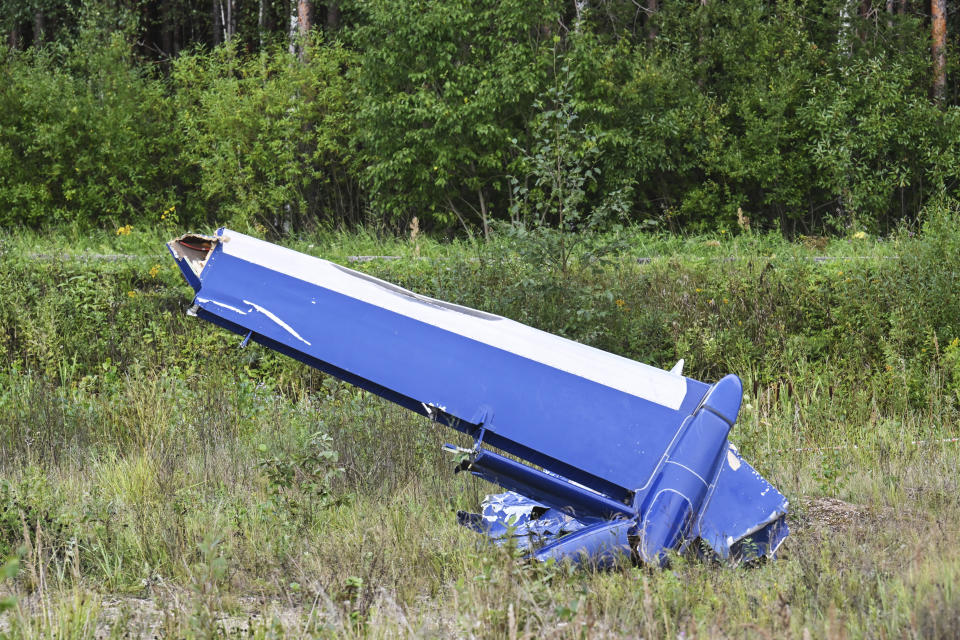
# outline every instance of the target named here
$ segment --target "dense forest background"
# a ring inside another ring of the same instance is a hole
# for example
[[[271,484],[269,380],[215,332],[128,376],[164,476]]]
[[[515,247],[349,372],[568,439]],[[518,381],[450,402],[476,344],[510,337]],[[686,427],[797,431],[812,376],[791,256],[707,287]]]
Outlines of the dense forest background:
[[[405,227],[415,215],[422,227],[449,233],[487,233],[493,225],[579,229],[628,222],[665,230],[779,229],[788,235],[887,231],[920,219],[929,203],[960,195],[960,116],[956,46],[960,17],[944,0],[862,0],[722,2],[718,0],[505,0],[501,2],[221,0],[1,0],[0,21],[7,42],[0,50],[0,223],[6,226],[174,224],[207,227],[218,222],[278,234],[321,225]]]

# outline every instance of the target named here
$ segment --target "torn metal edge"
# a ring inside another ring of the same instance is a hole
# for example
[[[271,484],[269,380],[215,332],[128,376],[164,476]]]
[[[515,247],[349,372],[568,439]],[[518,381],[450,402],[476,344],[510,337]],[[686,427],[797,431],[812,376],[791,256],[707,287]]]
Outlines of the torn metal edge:
[[[223,237],[197,234],[185,234],[166,243],[175,259],[186,263],[194,274],[199,278],[202,270],[217,244],[228,241],[228,239]]]

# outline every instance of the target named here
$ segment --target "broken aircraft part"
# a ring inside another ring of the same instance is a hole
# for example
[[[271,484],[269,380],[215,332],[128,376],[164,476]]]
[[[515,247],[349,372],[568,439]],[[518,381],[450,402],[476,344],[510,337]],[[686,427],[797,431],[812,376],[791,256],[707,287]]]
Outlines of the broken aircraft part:
[[[641,562],[662,566],[671,550],[682,550],[699,541],[722,561],[738,561],[773,556],[787,534],[787,500],[743,459],[726,437],[738,416],[742,395],[741,380],[730,374],[712,386],[682,375],[682,359],[670,372],[580,344],[495,315],[423,296],[370,276],[224,228],[209,236],[186,235],[167,244],[195,295],[190,313],[267,347],[283,353],[473,437],[474,447],[460,450],[460,467],[509,491],[485,499],[482,514],[458,513],[460,523],[502,542],[512,541],[536,559],[565,558],[606,566],[626,553]]]

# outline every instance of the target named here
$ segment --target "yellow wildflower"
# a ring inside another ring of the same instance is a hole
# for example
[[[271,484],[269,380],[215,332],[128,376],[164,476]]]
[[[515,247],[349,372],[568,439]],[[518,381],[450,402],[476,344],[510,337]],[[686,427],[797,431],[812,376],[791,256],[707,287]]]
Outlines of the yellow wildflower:
[[[615,303],[619,308],[623,308],[625,304],[625,301],[622,299],[618,299],[620,298],[616,299]]]
[[[131,298],[131,299],[136,297],[136,291],[132,290],[131,290],[127,292],[128,297]]]
[[[159,273],[162,267],[159,263],[150,268],[149,274],[151,278],[155,278]]]

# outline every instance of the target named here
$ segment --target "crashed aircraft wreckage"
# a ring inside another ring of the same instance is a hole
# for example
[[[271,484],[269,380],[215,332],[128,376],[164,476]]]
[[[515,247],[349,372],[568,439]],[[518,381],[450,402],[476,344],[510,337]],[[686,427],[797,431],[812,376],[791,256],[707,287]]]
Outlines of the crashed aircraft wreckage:
[[[738,416],[742,395],[741,380],[732,374],[711,385],[681,375],[682,361],[670,372],[580,344],[495,315],[426,297],[357,271],[222,228],[212,236],[186,235],[167,244],[195,295],[190,313],[243,336],[242,346],[253,340],[473,437],[469,450],[446,445],[463,460],[457,467],[509,490],[486,498],[482,514],[458,513],[460,523],[502,542],[512,540],[536,560],[564,559],[606,566],[627,555],[642,563],[664,565],[671,550],[695,549],[731,563],[773,556],[787,534],[787,500],[743,459],[726,437]]]

